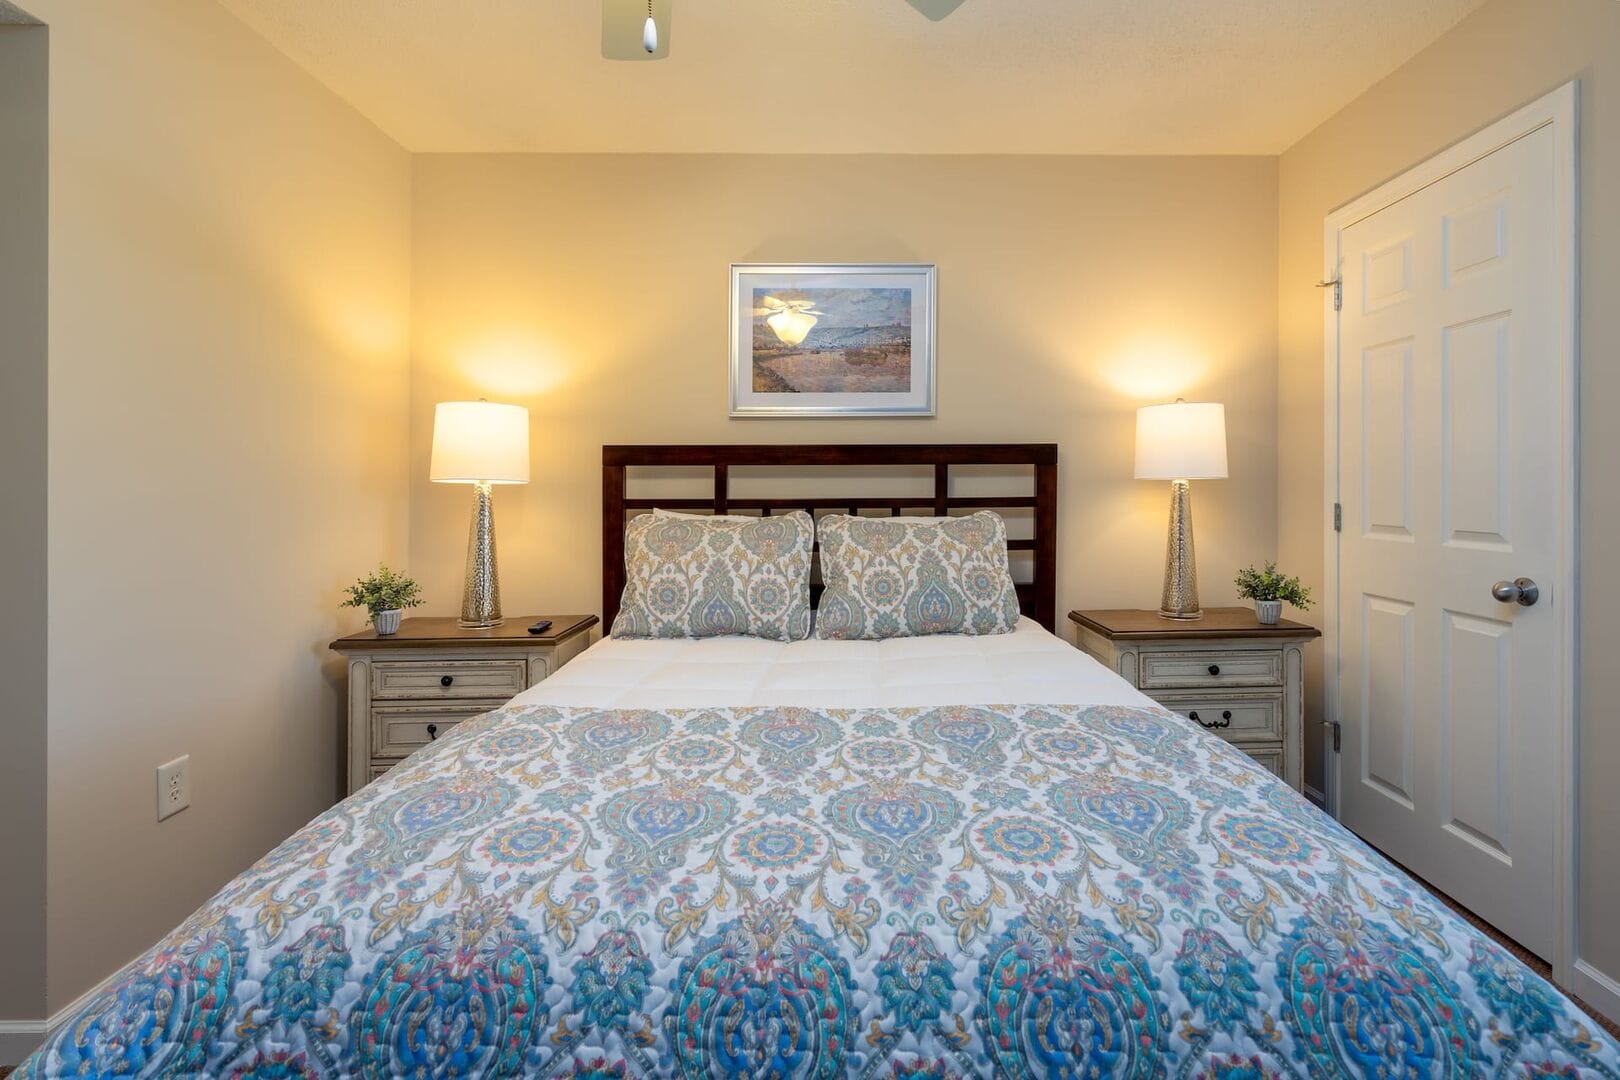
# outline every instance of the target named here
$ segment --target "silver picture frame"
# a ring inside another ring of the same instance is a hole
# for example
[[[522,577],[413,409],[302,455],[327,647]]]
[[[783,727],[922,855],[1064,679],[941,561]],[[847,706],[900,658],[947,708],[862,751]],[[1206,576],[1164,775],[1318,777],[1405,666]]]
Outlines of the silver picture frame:
[[[742,263],[730,265],[729,350],[730,416],[734,418],[933,417],[936,411],[936,307],[937,267],[933,264],[784,264]]]

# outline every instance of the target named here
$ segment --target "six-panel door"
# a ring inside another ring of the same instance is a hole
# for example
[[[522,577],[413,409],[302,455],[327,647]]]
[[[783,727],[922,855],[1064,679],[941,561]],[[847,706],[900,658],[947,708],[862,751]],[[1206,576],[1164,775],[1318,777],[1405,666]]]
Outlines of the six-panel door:
[[[1558,680],[1557,604],[1564,600],[1544,589],[1536,607],[1493,599],[1492,584],[1524,576],[1551,583],[1558,564],[1562,368],[1546,361],[1558,334],[1553,131],[1543,127],[1340,232],[1344,307],[1340,323],[1340,696],[1344,743],[1340,763],[1340,809],[1346,825],[1541,956],[1554,948],[1553,857],[1558,796],[1554,730]]]

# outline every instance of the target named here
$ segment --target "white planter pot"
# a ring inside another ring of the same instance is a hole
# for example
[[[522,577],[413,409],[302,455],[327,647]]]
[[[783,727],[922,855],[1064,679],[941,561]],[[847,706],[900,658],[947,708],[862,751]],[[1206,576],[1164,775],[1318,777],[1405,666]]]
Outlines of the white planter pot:
[[[1282,600],[1255,600],[1255,612],[1259,622],[1266,625],[1275,625],[1280,621],[1282,605]]]
[[[372,619],[374,627],[378,635],[383,636],[395,634],[399,629],[402,616],[402,608],[388,611],[377,612],[373,614]]]

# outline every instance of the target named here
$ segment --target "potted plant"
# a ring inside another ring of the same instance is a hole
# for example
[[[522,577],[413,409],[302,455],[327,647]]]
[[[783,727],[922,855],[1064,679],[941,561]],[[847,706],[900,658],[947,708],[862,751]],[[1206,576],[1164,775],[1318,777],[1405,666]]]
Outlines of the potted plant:
[[[1309,589],[1302,585],[1298,577],[1286,577],[1278,571],[1275,561],[1267,561],[1263,570],[1256,570],[1252,564],[1236,573],[1235,584],[1239,597],[1254,600],[1257,619],[1261,624],[1274,625],[1280,620],[1282,601],[1302,610],[1308,609],[1312,603]]]
[[[378,570],[348,587],[348,598],[339,607],[367,608],[372,625],[379,635],[390,635],[398,632],[403,610],[421,604],[419,585],[407,576],[395,573],[385,565],[379,565]]]

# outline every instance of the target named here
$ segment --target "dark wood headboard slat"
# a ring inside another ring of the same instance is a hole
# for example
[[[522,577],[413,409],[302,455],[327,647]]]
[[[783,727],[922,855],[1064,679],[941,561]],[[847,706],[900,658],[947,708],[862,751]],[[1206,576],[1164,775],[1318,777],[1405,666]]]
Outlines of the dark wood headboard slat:
[[[931,497],[915,498],[876,497],[863,498],[806,496],[798,498],[762,498],[728,497],[729,511],[748,510],[809,510],[888,509],[895,507],[932,509],[934,501]],[[658,499],[639,498],[625,500],[626,509],[712,509],[713,499]],[[1003,501],[991,499],[986,505],[1000,506],[1007,505]]]
[[[941,516],[955,509],[1034,509],[1034,537],[1008,540],[1008,550],[1034,552],[1033,581],[1016,583],[1021,609],[1053,633],[1056,629],[1057,444],[847,444],[843,445],[657,445],[603,446],[603,618],[609,630],[616,617],[625,580],[624,533],[628,512],[656,509],[727,512],[797,510],[850,512],[879,509],[895,516],[908,509],[925,509]],[[758,498],[732,497],[729,492],[730,466],[829,467],[860,466],[891,467],[933,465],[933,496]],[[712,499],[669,499],[627,498],[628,468],[706,466],[714,469]],[[1033,494],[1026,496],[951,496],[949,471],[952,465],[1008,465],[1033,467]],[[822,589],[813,585],[813,601]]]
[[[1033,496],[1009,496],[1003,497],[989,496],[965,497],[953,496],[946,500],[947,509],[966,509],[979,508],[1002,509],[1035,508],[1038,500]]]
[[[603,447],[603,466],[742,466],[768,465],[783,466],[881,466],[943,464],[952,465],[1057,465],[1057,444],[869,444],[795,445],[791,444],[681,445],[620,445]]]
[[[797,498],[764,498],[728,497],[725,502],[729,513],[741,510],[772,510],[819,509],[842,510],[867,509],[893,510],[897,508],[914,509],[934,509],[937,503],[933,497],[807,497]],[[946,500],[947,509],[989,508],[994,509],[1034,508],[1038,502],[1034,496],[981,496],[967,497],[953,496]],[[710,510],[716,506],[716,500],[699,498],[628,498],[623,501],[626,509]]]

